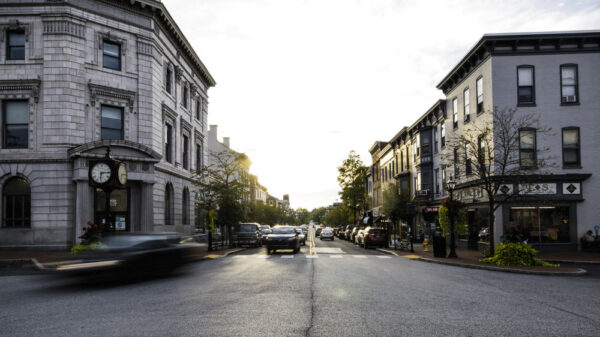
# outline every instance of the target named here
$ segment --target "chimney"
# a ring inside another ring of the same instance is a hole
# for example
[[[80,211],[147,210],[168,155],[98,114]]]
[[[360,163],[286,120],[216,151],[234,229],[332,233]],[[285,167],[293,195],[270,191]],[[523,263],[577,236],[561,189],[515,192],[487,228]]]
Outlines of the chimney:
[[[209,139],[215,140],[216,142],[217,134],[217,125],[209,125],[208,135]]]
[[[223,144],[227,147],[229,148],[230,146],[230,137],[223,137]]]

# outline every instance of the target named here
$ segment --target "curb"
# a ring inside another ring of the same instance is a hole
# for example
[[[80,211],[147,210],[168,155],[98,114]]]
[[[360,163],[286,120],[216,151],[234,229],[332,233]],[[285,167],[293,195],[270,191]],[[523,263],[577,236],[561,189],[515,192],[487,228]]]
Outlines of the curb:
[[[534,275],[553,276],[582,276],[587,274],[587,271],[584,269],[579,268],[578,267],[579,271],[573,272],[564,272],[542,271],[525,270],[510,268],[505,268],[490,266],[475,265],[471,264],[454,263],[450,262],[442,261],[419,257],[410,260],[416,260],[424,262],[440,264],[461,267],[466,268],[487,270],[514,273]]]
[[[222,255],[218,257],[213,258],[205,256],[199,257],[194,259],[193,261],[196,262],[210,260],[212,260],[229,256],[229,255],[237,253],[243,251],[247,249],[242,247],[225,253]]]
[[[381,253],[397,256],[401,256],[396,253],[390,250],[388,250],[380,248],[376,248],[376,251],[383,252]]]
[[[545,261],[553,263],[556,263],[579,264],[598,265],[600,265],[600,261],[586,261],[568,260],[552,260],[542,259]]]

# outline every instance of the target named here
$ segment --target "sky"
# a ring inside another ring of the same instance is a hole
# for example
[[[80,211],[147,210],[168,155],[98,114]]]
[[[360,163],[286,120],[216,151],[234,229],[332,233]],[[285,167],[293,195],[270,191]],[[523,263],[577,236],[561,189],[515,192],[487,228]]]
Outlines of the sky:
[[[247,154],[252,162],[251,171],[273,196],[280,198],[289,193],[292,207],[312,209],[338,201],[337,168],[352,150],[357,150],[366,166],[371,164],[369,149],[376,140],[388,141],[404,126],[409,126],[444,95],[435,87],[485,33],[528,32],[600,29],[600,1],[484,1],[298,0],[161,0],[218,84],[209,90],[208,123],[218,125],[218,138],[230,137],[232,149]]]

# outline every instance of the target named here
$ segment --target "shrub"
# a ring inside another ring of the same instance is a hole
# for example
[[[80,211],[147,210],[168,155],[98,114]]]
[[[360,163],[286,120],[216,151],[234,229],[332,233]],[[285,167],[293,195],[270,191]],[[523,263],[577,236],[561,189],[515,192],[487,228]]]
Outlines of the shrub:
[[[80,244],[76,245],[71,248],[71,254],[73,255],[77,255],[80,253],[91,250],[104,248],[106,246],[101,243],[95,243],[91,244]]]
[[[551,264],[540,259],[535,256],[538,252],[530,246],[524,243],[502,243],[496,248],[494,256],[485,258],[481,260],[482,262],[491,263],[501,266],[540,266],[557,267],[560,265]]]
[[[442,236],[445,237],[450,233],[450,213],[448,207],[442,205],[439,209],[439,223],[442,230]],[[467,224],[466,209],[460,209],[455,216],[455,227],[458,234],[462,236],[467,234]]]

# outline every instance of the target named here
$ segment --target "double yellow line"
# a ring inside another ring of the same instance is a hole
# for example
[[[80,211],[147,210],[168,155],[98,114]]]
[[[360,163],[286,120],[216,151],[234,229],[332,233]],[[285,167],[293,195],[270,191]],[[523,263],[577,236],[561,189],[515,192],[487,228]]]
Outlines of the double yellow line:
[[[309,236],[309,255],[318,255],[316,254],[315,245],[315,231],[313,227],[309,227],[307,233]]]

